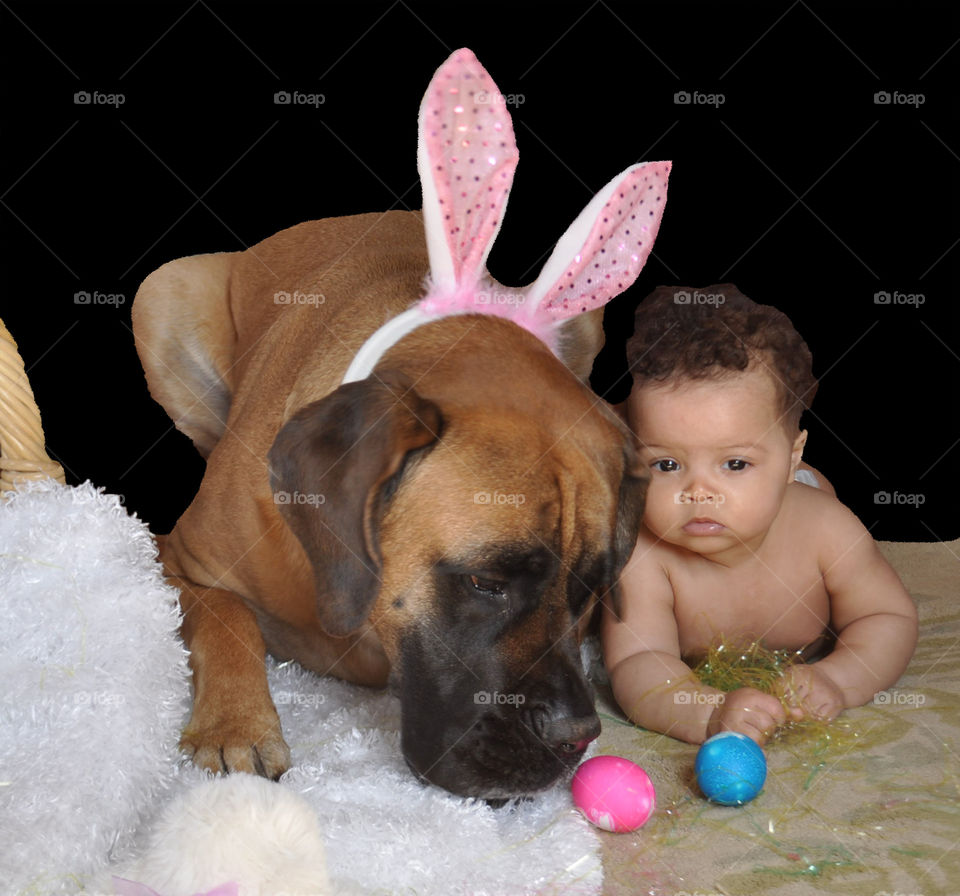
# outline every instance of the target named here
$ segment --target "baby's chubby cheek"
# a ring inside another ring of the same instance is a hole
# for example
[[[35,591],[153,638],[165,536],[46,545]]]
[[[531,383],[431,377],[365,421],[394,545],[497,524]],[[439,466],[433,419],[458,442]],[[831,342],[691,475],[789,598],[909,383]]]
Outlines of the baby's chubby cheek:
[[[648,487],[643,523],[652,534],[662,537],[674,533],[679,533],[683,525],[691,516],[691,506],[683,504],[681,494],[662,483],[654,482]]]

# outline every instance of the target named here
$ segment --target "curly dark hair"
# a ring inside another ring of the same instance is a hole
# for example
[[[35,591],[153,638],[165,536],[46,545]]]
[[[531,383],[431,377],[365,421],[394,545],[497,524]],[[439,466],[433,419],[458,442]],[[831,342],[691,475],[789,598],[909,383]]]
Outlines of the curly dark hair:
[[[752,364],[760,364],[776,381],[780,395],[780,410],[785,424],[798,426],[802,412],[810,407],[819,383],[813,375],[811,352],[786,315],[774,307],[758,304],[743,295],[734,284],[720,284],[702,288],[659,287],[638,305],[635,315],[635,332],[626,345],[628,364],[635,386],[686,378],[696,379],[722,376],[726,371],[744,371]]]

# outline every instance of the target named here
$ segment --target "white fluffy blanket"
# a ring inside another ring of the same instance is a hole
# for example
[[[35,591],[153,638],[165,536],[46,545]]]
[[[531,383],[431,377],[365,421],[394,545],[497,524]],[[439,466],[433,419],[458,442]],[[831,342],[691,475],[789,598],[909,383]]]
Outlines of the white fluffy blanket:
[[[234,787],[227,802],[215,798],[227,780],[213,781],[178,759],[175,743],[189,711],[189,689],[174,590],[164,585],[147,526],[127,514],[117,499],[86,485],[74,488],[46,484],[29,488],[0,507],[0,892],[18,894],[113,892],[112,874],[141,881],[166,896],[189,896],[204,887],[235,881],[242,895],[277,893],[277,880],[288,880],[291,892],[305,892],[296,881],[322,878],[325,846],[329,892],[359,894],[492,894],[597,894],[603,879],[597,837],[573,807],[565,784],[533,800],[497,809],[418,784],[405,766],[399,747],[399,703],[387,694],[312,675],[293,664],[269,665],[269,680],[295,764],[279,785],[257,783],[249,798]],[[197,801],[206,804],[218,823],[198,823]],[[258,862],[250,858],[267,841],[280,844]],[[200,847],[205,830],[218,849]],[[237,798],[249,800],[247,813],[237,812]],[[275,794],[278,812],[264,811]],[[157,878],[158,862],[172,873]],[[315,875],[307,866],[315,853]]]

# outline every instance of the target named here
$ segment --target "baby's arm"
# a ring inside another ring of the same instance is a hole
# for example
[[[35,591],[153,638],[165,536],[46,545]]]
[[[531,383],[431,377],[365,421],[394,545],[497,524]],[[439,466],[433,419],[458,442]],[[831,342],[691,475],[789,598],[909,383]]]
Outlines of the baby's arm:
[[[692,743],[701,743],[709,736],[722,730],[736,730],[761,743],[786,718],[781,703],[773,696],[745,688],[727,694],[699,682],[681,658],[672,586],[650,539],[641,535],[634,553],[621,578],[619,607],[615,610],[608,602],[604,604],[602,633],[605,661],[616,701],[630,719],[641,726]]]
[[[788,673],[788,700],[792,688],[794,700],[802,714],[819,718],[830,718],[842,709],[862,705],[878,693],[896,682],[907,666],[915,648],[918,628],[916,607],[894,570],[880,553],[875,542],[854,514],[837,502],[833,503],[819,530],[824,536],[820,547],[824,584],[830,597],[832,629],[839,635],[836,646],[829,656],[811,666],[799,666]]]

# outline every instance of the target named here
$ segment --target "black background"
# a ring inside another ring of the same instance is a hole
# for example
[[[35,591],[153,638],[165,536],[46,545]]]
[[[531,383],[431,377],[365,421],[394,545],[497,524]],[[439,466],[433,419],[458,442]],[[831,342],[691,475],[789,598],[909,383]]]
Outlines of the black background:
[[[812,349],[821,392],[805,422],[810,434],[806,457],[836,484],[840,496],[880,540],[945,540],[960,536],[954,488],[959,447],[960,342],[956,323],[960,144],[954,136],[960,24],[948,4],[681,3],[479,4],[349,3],[222,5],[199,1],[173,4],[14,4],[1,6],[4,121],[0,181],[3,263],[0,313],[18,342],[41,410],[50,450],[73,483],[88,479],[123,498],[156,532],[170,529],[198,483],[203,463],[147,393],[130,330],[130,306],[140,281],[163,262],[182,255],[243,248],[283,228],[310,218],[421,205],[416,169],[416,119],[420,99],[433,72],[458,46],[472,47],[503,93],[523,96],[513,113],[521,160],[490,270],[503,283],[530,282],[567,224],[615,173],[639,160],[673,159],[669,198],[654,253],[635,286],[609,307],[608,344],[595,369],[594,388],[618,401],[629,391],[622,355],[635,304],[658,284],[704,285],[725,281],[789,314]],[[278,91],[322,94],[322,105],[277,105]],[[121,106],[74,102],[83,93],[124,96]],[[75,304],[77,292],[117,296],[116,303]],[[878,305],[878,291],[902,300]],[[895,102],[877,104],[876,93],[890,93]],[[676,103],[680,91],[702,101]]]

